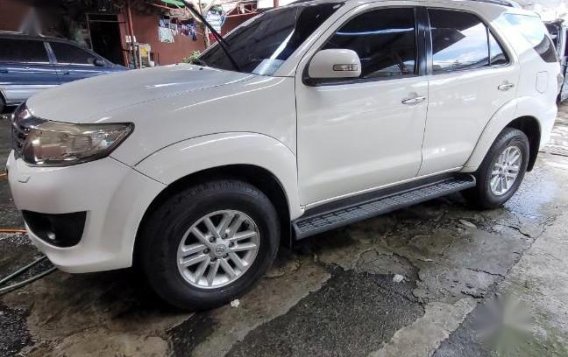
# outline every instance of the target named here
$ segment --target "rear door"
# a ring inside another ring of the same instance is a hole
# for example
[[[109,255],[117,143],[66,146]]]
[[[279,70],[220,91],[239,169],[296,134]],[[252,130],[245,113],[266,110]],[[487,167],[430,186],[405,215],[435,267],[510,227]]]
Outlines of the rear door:
[[[5,98],[8,105],[12,105],[19,104],[38,91],[55,86],[59,85],[57,74],[53,65],[50,61],[46,47],[42,40],[9,38],[0,38],[0,90]]]
[[[458,168],[464,165],[471,154],[485,126],[492,116],[506,103],[515,98],[516,88],[518,80],[518,65],[512,61],[494,32],[475,14],[463,11],[434,8],[428,9],[431,29],[431,48],[429,62],[429,103],[423,147],[423,161],[419,175],[425,175]]]
[[[56,66],[61,82],[64,83],[73,81],[98,75],[104,73],[104,68],[95,65],[95,60],[99,58],[99,57],[81,47],[66,43],[51,41],[50,46],[56,60]]]

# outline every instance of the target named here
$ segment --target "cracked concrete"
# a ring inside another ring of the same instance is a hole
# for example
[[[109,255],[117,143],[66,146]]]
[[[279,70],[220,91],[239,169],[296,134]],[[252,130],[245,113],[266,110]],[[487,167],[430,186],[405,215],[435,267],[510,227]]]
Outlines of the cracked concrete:
[[[310,238],[291,251],[282,248],[275,265],[254,289],[241,299],[238,307],[226,306],[212,311],[194,314],[180,313],[162,304],[132,270],[78,276],[56,272],[19,290],[0,297],[0,355],[63,356],[87,355],[154,356],[170,355],[219,356],[365,356],[413,356],[568,355],[567,344],[568,247],[566,242],[568,158],[558,155],[542,154],[533,173],[528,174],[520,190],[504,208],[485,212],[470,210],[459,194],[446,197]],[[0,234],[0,276],[4,275],[39,255],[23,235]],[[5,181],[0,183],[0,227],[22,226],[21,218],[13,208]],[[5,155],[6,124],[0,120],[0,156]],[[403,276],[402,282],[392,281],[395,275]],[[527,312],[523,319],[519,311]]]

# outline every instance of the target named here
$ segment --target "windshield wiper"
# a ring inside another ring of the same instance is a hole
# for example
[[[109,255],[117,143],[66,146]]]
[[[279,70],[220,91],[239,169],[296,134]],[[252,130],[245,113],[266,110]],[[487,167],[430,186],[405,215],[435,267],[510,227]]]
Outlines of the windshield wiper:
[[[227,42],[221,36],[212,26],[195,8],[193,4],[185,0],[183,0],[189,11],[201,21],[204,23],[207,28],[211,31],[213,35],[216,39],[219,45],[237,72],[241,72],[240,68],[230,53],[225,46],[228,46]]]

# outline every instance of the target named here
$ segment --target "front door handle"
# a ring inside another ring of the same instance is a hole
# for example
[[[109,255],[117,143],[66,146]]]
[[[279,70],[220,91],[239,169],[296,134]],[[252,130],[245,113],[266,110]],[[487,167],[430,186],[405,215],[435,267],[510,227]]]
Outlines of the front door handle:
[[[426,97],[424,96],[415,96],[417,97],[409,98],[402,100],[402,104],[411,105],[415,105],[420,103],[426,100]]]
[[[498,90],[503,91],[507,91],[515,86],[514,85],[513,83],[512,83],[506,82],[498,86]]]

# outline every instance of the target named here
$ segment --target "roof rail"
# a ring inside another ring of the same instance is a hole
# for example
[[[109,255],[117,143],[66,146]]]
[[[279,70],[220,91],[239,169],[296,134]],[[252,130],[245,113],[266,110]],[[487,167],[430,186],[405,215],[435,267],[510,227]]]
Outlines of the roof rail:
[[[516,8],[521,8],[521,6],[516,2],[512,0],[469,0],[471,1],[482,2],[486,3],[490,3],[504,6]]]

